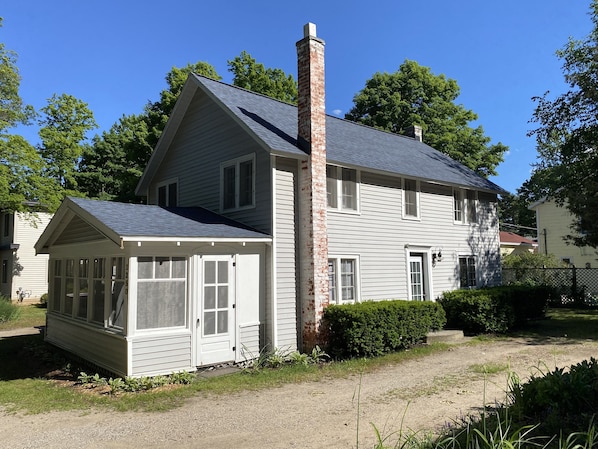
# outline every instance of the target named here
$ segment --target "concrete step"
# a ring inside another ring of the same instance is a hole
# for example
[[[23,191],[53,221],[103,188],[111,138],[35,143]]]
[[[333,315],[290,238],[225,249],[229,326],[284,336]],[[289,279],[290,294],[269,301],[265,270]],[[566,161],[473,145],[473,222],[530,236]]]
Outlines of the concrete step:
[[[427,334],[426,341],[428,343],[438,343],[436,342],[445,343],[458,343],[466,341],[462,330],[440,330],[438,331],[434,331]]]

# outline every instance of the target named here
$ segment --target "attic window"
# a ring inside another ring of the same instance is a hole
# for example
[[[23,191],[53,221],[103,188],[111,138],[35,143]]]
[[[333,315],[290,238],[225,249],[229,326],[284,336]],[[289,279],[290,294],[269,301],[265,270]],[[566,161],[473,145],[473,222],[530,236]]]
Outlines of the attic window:
[[[177,181],[167,181],[158,185],[157,190],[157,202],[158,206],[165,207],[176,207],[178,203],[177,199],[178,195]]]
[[[229,210],[249,208],[255,206],[255,154],[239,158],[226,162],[221,165],[221,210]]]

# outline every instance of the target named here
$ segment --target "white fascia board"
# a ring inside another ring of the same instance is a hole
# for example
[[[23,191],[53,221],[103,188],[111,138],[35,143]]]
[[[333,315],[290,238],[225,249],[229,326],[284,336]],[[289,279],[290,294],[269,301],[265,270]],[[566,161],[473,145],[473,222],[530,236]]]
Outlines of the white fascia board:
[[[251,243],[272,243],[272,237],[232,238],[220,238],[198,237],[159,237],[137,236],[127,236],[125,237],[121,237],[121,242],[153,242],[157,243],[164,242],[196,243],[198,242],[203,243],[244,243],[242,242]]]

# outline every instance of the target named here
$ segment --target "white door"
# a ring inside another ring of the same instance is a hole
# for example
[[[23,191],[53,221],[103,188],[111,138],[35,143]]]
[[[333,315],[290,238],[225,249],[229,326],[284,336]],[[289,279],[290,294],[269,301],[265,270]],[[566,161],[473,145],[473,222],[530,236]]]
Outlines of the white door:
[[[230,256],[203,256],[201,264],[201,281],[199,296],[199,315],[197,321],[197,332],[199,355],[198,365],[207,365],[235,360],[235,322],[234,259]]]
[[[409,259],[409,269],[410,291],[410,300],[422,300],[426,299],[424,270],[423,255],[419,254],[410,254]]]

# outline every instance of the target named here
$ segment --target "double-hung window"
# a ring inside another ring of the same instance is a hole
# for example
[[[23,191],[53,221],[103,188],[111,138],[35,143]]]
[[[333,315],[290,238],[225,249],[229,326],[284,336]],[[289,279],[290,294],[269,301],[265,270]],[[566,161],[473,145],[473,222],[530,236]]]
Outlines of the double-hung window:
[[[468,190],[466,194],[467,204],[467,219],[469,223],[478,223],[477,202],[477,192],[472,190]]]
[[[157,204],[162,207],[176,207],[178,204],[178,187],[176,181],[168,181],[157,185],[157,192]]]
[[[460,286],[462,288],[474,288],[477,286],[476,269],[476,261],[474,256],[460,256],[459,259]]]
[[[419,196],[418,182],[416,180],[408,179],[403,179],[403,209],[405,218],[410,218],[414,219],[420,217]]]
[[[354,169],[329,165],[326,167],[327,183],[327,202],[328,208],[343,211],[358,211],[358,172]]]
[[[478,196],[477,191],[454,188],[453,191],[453,203],[454,223],[478,223]]]
[[[222,163],[221,167],[221,210],[230,210],[246,208],[255,206],[255,155],[253,154]]]
[[[453,202],[454,222],[459,223],[464,222],[464,207],[463,190],[455,188],[453,191]]]
[[[358,299],[358,287],[357,283],[358,277],[357,268],[357,258],[350,258],[341,257],[337,258],[328,258],[329,289],[329,298],[331,304],[355,303]]]

